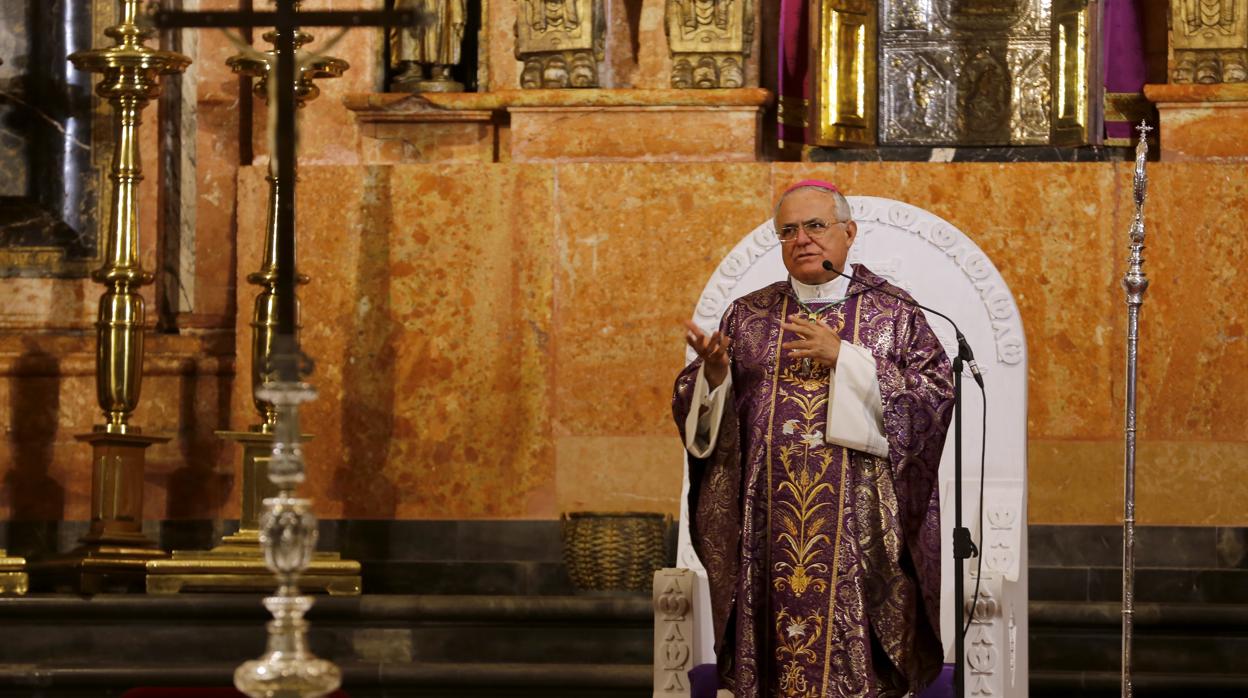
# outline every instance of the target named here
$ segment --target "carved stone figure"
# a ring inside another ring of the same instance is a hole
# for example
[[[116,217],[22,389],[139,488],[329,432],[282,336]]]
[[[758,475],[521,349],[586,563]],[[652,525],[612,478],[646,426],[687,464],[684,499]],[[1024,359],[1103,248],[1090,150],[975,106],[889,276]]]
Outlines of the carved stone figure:
[[[744,70],[745,60],[749,57],[753,36],[753,0],[667,0],[665,26],[673,62],[671,85],[676,88],[732,88],[744,86],[745,79]]]
[[[589,88],[598,86],[598,64],[604,57],[605,17],[600,0],[520,0],[516,25],[516,58],[524,62],[520,80],[522,88]]]
[[[1172,18],[1171,45],[1173,52],[1171,82],[1210,84],[1229,82],[1243,82],[1248,80],[1248,0],[1169,0]]]
[[[1191,35],[1200,34],[1207,30],[1212,30],[1212,34],[1230,37],[1234,35],[1236,4],[1235,0],[1179,0],[1183,11],[1181,24],[1186,33]]]
[[[451,71],[462,59],[462,44],[467,13],[466,0],[399,0],[400,9],[410,9],[424,12],[436,17],[436,22],[429,25],[396,30],[391,33],[392,53],[396,67],[401,67],[404,71],[395,77],[392,87],[393,91],[410,92],[458,92],[464,90],[464,85],[452,78]]]
[[[556,31],[560,30],[569,31],[578,28],[580,21],[576,0],[535,0],[530,0],[525,4],[532,6],[533,10],[530,20],[535,31],[540,32]]]

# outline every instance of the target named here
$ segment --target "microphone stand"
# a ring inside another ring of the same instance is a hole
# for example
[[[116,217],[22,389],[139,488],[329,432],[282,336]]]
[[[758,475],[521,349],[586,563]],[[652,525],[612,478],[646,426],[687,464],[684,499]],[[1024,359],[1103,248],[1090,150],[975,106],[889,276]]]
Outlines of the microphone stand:
[[[954,414],[953,425],[955,445],[954,476],[954,528],[952,533],[953,553],[956,568],[954,582],[956,632],[955,641],[954,696],[961,698],[965,695],[965,635],[962,617],[965,612],[965,601],[964,562],[969,558],[978,556],[979,552],[968,529],[964,526],[962,506],[963,502],[962,467],[963,462],[962,445],[962,374],[964,366],[969,367],[978,385],[983,388],[983,379],[969,344],[959,327],[949,316],[910,299],[884,289],[882,283],[867,287],[867,291],[877,291],[942,318],[954,328],[959,351],[952,359],[954,383]],[[836,268],[831,262],[824,260],[823,268],[851,281],[855,280]],[[972,602],[970,616],[974,613],[976,599]]]
[[[954,696],[961,698],[966,695],[965,686],[965,634],[962,620],[965,604],[964,562],[979,552],[974,544],[969,530],[963,524],[962,427],[962,370],[964,360],[974,361],[969,346],[961,332],[954,323],[960,349],[953,360],[954,392],[954,418],[955,458],[954,463],[955,495],[954,499],[955,521],[952,538],[955,567],[954,592],[955,596],[955,647]],[[972,617],[975,607],[974,602],[971,607]]]

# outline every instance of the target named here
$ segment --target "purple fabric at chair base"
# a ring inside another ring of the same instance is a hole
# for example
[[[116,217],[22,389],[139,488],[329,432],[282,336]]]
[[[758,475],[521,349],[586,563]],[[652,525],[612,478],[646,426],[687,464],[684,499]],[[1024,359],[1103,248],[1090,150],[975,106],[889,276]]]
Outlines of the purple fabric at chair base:
[[[712,664],[702,664],[695,667],[688,672],[691,690],[691,698],[714,698],[719,688],[718,673],[716,665]],[[954,664],[945,664],[937,678],[920,694],[918,698],[953,698],[954,694],[953,685]]]
[[[715,698],[719,685],[717,666],[713,664],[704,664],[696,666],[688,672],[691,691],[691,698]]]
[[[954,668],[954,664],[944,664],[941,672],[938,676],[923,692],[919,694],[919,698],[954,698],[954,693],[953,680]]]

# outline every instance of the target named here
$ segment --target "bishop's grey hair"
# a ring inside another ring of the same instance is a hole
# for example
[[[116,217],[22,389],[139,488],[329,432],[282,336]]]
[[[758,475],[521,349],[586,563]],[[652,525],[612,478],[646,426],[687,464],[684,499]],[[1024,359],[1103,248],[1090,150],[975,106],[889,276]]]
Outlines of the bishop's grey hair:
[[[778,215],[779,209],[784,200],[790,195],[796,192],[809,189],[825,193],[833,197],[835,204],[835,213],[837,222],[848,222],[852,220],[852,213],[851,208],[845,196],[838,191],[815,185],[804,185],[790,190],[784,193],[776,204],[773,213],[773,221]]]

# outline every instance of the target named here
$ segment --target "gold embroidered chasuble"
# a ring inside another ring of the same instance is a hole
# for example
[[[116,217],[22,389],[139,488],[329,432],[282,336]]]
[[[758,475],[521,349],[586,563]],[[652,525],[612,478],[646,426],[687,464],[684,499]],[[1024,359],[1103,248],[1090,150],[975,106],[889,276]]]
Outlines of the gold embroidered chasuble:
[[[823,317],[845,341],[869,348],[877,362],[890,456],[885,459],[825,442],[831,370],[790,357],[785,346],[798,338],[781,330],[781,319],[803,310],[787,283],[772,285],[735,302],[720,327],[733,338],[731,397],[710,458],[691,458],[691,534],[709,575],[721,676],[738,698],[761,696],[896,696],[927,683],[940,668],[941,653],[938,631],[939,521],[936,508],[935,475],[950,410],[951,380],[947,359],[919,312],[883,294],[863,291],[883,281],[860,266],[846,302],[823,311]],[[673,412],[683,428],[696,361],[677,380]]]

